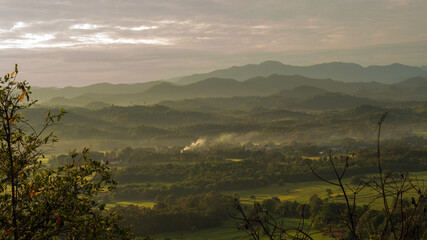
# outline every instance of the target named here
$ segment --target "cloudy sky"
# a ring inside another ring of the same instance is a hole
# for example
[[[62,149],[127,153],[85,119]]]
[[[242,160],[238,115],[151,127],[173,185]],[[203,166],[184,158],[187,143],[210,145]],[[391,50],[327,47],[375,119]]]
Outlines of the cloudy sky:
[[[135,0],[0,0],[0,74],[10,72],[16,62],[21,68],[20,78],[25,78],[34,86],[81,86],[101,82],[125,83],[155,80],[211,71],[220,68],[272,60],[276,60],[293,65],[308,65],[333,61],[354,62],[363,65],[386,65],[397,62],[415,66],[427,65],[427,0],[421,0]]]

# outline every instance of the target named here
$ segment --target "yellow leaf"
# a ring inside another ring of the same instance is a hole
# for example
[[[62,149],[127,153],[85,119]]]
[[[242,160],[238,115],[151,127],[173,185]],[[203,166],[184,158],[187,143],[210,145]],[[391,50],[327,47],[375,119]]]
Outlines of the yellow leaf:
[[[13,77],[15,73],[16,72],[12,72],[11,74],[11,78],[13,78]]]
[[[19,97],[19,101],[23,102],[21,101],[23,101],[26,94],[25,90],[24,93]]]
[[[30,197],[33,198],[34,197],[36,192],[34,191],[36,190],[32,190],[30,193]]]

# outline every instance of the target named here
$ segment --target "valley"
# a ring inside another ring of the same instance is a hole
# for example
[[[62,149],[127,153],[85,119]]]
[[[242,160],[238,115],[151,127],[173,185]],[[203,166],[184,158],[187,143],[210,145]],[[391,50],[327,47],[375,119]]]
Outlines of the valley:
[[[332,63],[301,68],[289,67],[277,62],[265,62],[258,65],[249,65],[184,77],[174,82],[152,82],[137,84],[98,84],[80,88],[71,87],[62,89],[34,88],[34,97],[40,97],[40,102],[23,113],[35,129],[41,129],[46,112],[59,113],[62,106],[67,112],[61,121],[51,127],[60,141],[45,149],[46,157],[43,161],[47,168],[53,169],[73,161],[68,154],[72,149],[89,147],[91,159],[109,164],[112,176],[119,184],[113,192],[98,195],[97,201],[104,202],[108,211],[120,213],[124,218],[120,224],[127,225],[132,224],[136,239],[199,239],[250,239],[247,229],[241,229],[242,220],[238,215],[251,212],[284,220],[284,228],[292,235],[298,234],[295,229],[308,233],[315,239],[329,239],[333,236],[345,232],[339,211],[344,211],[348,198],[337,184],[335,170],[344,169],[343,186],[350,192],[363,186],[363,191],[349,194],[350,198],[357,197],[357,210],[373,213],[382,209],[384,203],[373,182],[378,184],[377,134],[378,120],[387,112],[381,137],[381,149],[383,169],[391,179],[409,171],[408,180],[420,187],[426,179],[427,163],[427,94],[427,75],[420,69],[398,65],[363,68],[352,64]],[[418,199],[420,194],[409,189],[404,199]],[[344,78],[346,71],[360,73],[359,78]],[[298,225],[304,219],[309,225]],[[398,69],[402,74],[392,77]],[[341,81],[331,79],[339,76]],[[332,231],[333,226],[341,226]]]

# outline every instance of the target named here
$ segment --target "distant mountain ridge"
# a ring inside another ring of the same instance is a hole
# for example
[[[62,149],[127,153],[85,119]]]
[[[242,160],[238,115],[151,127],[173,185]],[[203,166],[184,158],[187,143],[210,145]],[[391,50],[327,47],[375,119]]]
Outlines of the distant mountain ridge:
[[[98,94],[88,93],[72,98],[57,97],[47,102],[48,105],[65,105],[84,106],[96,101],[98,106],[103,106],[100,103],[119,105],[125,106],[130,105],[141,105],[158,103],[167,100],[173,101],[186,99],[209,98],[224,98],[254,96],[268,96],[270,95],[283,96],[290,98],[313,97],[331,92],[363,98],[367,98],[382,101],[427,101],[427,78],[411,78],[395,84],[384,84],[373,82],[367,82],[345,83],[329,79],[314,79],[296,75],[293,76],[272,75],[268,77],[258,77],[246,80],[241,82],[233,79],[228,79],[212,78],[186,85],[177,85],[169,83],[160,83],[142,92],[135,93],[113,94]]]
[[[167,100],[175,101],[184,99],[205,98],[224,98],[250,96],[266,96],[274,94],[284,94],[290,97],[310,97],[330,92],[383,101],[388,100],[423,101],[427,100],[427,72],[419,67],[413,67],[400,64],[394,64],[386,66],[375,66],[365,67],[352,63],[327,63],[304,67],[296,67],[273,61],[267,61],[257,65],[253,64],[214,71],[207,74],[198,74],[187,77],[181,78],[180,83],[173,83],[166,81],[159,81],[131,84],[119,84],[101,83],[83,87],[49,88],[32,88],[34,98],[47,105],[82,106],[94,109],[99,109],[106,106],[117,105],[138,105],[153,104]],[[404,78],[394,84],[389,82],[400,78]],[[299,72],[300,74],[282,74]],[[191,83],[183,84],[186,80]],[[374,79],[379,81],[367,81]],[[280,72],[271,74],[271,72]],[[316,77],[307,77],[311,75]]]
[[[268,77],[257,77],[243,81],[239,81],[232,79],[212,78],[186,85],[177,85],[165,82],[156,85],[142,92],[135,93],[113,94],[99,94],[87,93],[73,98],[67,99],[63,97],[58,97],[49,101],[49,105],[67,105],[67,102],[74,103],[78,105],[84,105],[93,102],[102,102],[119,105],[127,105],[138,104],[143,105],[147,103],[150,104],[165,100],[178,100],[192,98],[223,97],[246,96],[265,96],[273,94],[285,89],[289,89],[301,86],[308,86],[326,89],[333,91],[341,91],[353,87],[348,84],[328,79],[314,79],[296,75],[292,76],[272,75]],[[372,83],[361,83],[363,86],[372,88]]]
[[[151,82],[138,83],[130,84],[121,84],[103,83],[99,83],[83,87],[71,87],[59,88],[51,87],[47,88],[37,87],[32,87],[32,97],[40,101],[44,101],[56,97],[70,98],[74,98],[80,96],[84,94],[116,94],[135,93],[142,92],[152,87],[164,83],[161,81],[153,81]]]
[[[286,65],[277,61],[266,61],[259,64],[250,64],[242,66],[235,66],[230,68],[217,70],[208,73],[200,74],[196,74],[189,76],[183,77],[176,83],[183,84],[188,84],[213,77],[220,78],[230,78],[242,81],[258,76],[262,77],[266,77],[273,74],[284,75],[299,75],[312,78],[328,78],[339,81],[346,82],[369,82],[394,83],[412,77],[422,77],[427,76],[427,69],[420,67],[409,66],[397,63],[385,66],[373,66],[363,67],[354,63],[349,63],[337,62],[325,63],[308,66],[298,66]]]

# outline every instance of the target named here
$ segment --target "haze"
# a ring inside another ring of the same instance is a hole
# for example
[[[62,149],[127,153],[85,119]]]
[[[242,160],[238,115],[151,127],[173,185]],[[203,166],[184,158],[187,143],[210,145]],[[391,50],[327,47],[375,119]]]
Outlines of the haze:
[[[20,78],[29,80],[32,85],[43,86],[81,86],[101,82],[121,83],[142,82],[170,78],[237,65],[273,60],[295,65],[308,65],[332,61],[353,62],[364,65],[387,65],[395,62],[418,66],[426,65],[427,47],[427,31],[425,27],[427,20],[427,0],[330,0],[326,1],[310,0],[276,0],[260,1],[248,0],[124,1],[102,0],[49,1],[45,0],[31,1],[1,1],[2,11],[0,18],[0,72],[10,72],[16,62],[20,65]]]

